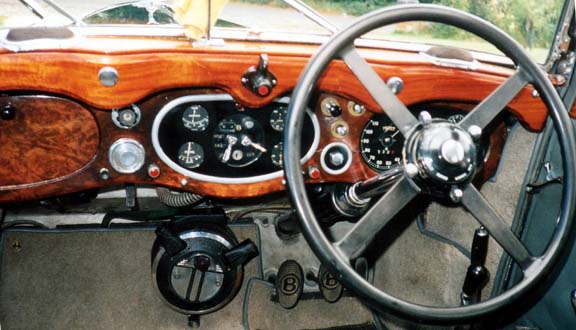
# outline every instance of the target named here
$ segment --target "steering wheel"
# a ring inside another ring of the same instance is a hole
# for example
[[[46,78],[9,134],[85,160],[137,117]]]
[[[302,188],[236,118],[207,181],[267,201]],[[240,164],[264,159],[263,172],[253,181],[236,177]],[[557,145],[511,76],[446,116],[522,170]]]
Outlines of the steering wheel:
[[[562,253],[570,239],[574,213],[575,137],[565,106],[544,72],[526,53],[518,43],[497,27],[477,17],[461,11],[434,5],[398,6],[369,13],[333,36],[317,51],[305,68],[294,91],[288,111],[284,150],[285,176],[292,202],[299,216],[304,235],[318,258],[339,275],[341,282],[378,311],[391,313],[401,317],[427,323],[458,323],[475,320],[516,303],[546,278],[561,259]],[[426,194],[436,198],[449,198],[469,211],[519,266],[523,273],[523,279],[512,288],[498,296],[473,305],[454,307],[424,306],[396,298],[377,288],[354,271],[350,261],[360,255],[380,230],[405,206],[419,194]],[[342,59],[375,101],[397,127],[406,140],[403,151],[403,173],[393,186],[370,207],[340,240],[332,243],[325,235],[313,211],[306,193],[301,167],[300,136],[305,110],[317,81],[330,62],[336,59]],[[355,39],[379,27],[414,20],[444,23],[470,32],[491,43],[515,63],[516,71],[458,123],[454,124],[442,119],[433,119],[425,115],[415,118],[353,46]],[[547,107],[557,133],[563,157],[564,185],[560,215],[556,230],[545,252],[540,256],[533,256],[511,229],[471,182],[478,168],[478,154],[482,131],[529,82],[536,88]]]

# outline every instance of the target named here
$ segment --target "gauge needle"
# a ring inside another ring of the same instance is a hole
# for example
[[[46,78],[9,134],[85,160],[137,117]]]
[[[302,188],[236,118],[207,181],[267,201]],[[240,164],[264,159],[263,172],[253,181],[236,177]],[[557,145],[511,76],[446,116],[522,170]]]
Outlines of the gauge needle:
[[[222,162],[227,163],[230,158],[232,150],[232,146],[236,143],[238,139],[235,136],[229,135],[228,134],[227,139],[228,145],[223,154],[222,158]]]
[[[398,130],[393,134],[392,133],[391,138],[395,137],[399,132],[400,134],[400,130]]]
[[[244,136],[241,142],[242,145],[245,146],[250,146],[262,152],[267,152],[267,149],[260,145],[260,144],[252,142],[250,138],[248,136]]]

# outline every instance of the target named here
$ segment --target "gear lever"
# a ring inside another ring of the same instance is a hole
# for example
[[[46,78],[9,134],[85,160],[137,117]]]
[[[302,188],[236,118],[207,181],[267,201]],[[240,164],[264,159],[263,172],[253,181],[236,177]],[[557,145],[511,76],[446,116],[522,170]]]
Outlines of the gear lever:
[[[481,292],[487,283],[490,277],[489,271],[484,267],[488,250],[489,235],[487,230],[482,226],[475,231],[471,249],[471,263],[467,271],[461,295],[461,305],[464,306],[474,304],[480,301],[481,296]]]

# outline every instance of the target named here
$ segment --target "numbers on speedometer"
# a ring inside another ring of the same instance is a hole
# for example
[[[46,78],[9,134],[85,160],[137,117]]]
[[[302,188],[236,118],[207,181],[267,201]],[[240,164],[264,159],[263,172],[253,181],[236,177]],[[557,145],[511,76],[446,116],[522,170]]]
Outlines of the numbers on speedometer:
[[[398,164],[402,161],[402,151],[404,143],[404,138],[396,126],[385,116],[375,116],[366,124],[362,131],[360,142],[361,155],[368,165],[368,166],[377,171],[382,171],[387,170]]]

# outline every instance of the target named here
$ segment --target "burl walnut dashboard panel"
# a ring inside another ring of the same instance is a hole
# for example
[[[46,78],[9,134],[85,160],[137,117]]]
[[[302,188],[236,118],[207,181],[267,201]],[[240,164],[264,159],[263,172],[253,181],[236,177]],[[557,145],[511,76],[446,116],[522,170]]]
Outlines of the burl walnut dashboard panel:
[[[83,40],[73,49],[18,53],[0,52],[0,106],[14,106],[16,114],[13,120],[0,120],[2,150],[0,175],[0,202],[22,201],[98,188],[128,184],[163,186],[210,196],[233,198],[253,197],[284,190],[281,162],[278,156],[283,134],[277,117],[304,67],[316,46],[291,46],[268,43],[231,43],[224,47],[194,47],[186,42],[170,40],[104,39]],[[310,118],[308,143],[303,168],[309,182],[356,182],[376,175],[379,169],[377,162],[371,163],[361,142],[362,136],[382,113],[362,86],[342,62],[334,62],[322,77],[313,103],[309,105]],[[499,86],[512,71],[506,68],[484,64],[475,72],[434,66],[411,52],[361,50],[382,78],[401,77],[406,87],[397,96],[416,112],[431,107],[447,120],[454,113],[442,115],[443,108],[465,113]],[[229,103],[188,103],[186,107],[206,107],[208,124],[203,132],[192,130],[181,120],[187,108],[175,109],[163,125],[159,116],[169,103],[190,97],[205,97],[212,95],[226,99]],[[528,129],[541,130],[547,114],[545,106],[528,85],[509,105],[509,109]],[[133,173],[119,173],[110,166],[109,148],[121,138],[136,141],[144,149],[144,165]],[[270,70],[279,80],[269,96],[259,97],[242,85],[241,76],[258,62],[258,55],[268,53]],[[333,145],[343,146],[349,150],[351,166],[341,173],[328,170],[322,163],[324,148]],[[490,147],[483,176],[489,175],[497,165],[506,134],[502,125],[491,128]],[[112,119],[113,110],[137,107],[140,113],[139,123],[132,128],[120,128]],[[117,85],[109,87],[100,84],[97,73],[105,66],[115,67],[119,77]],[[335,100],[343,111],[337,116],[327,115],[322,104],[328,98]],[[195,150],[194,155],[200,154],[199,146],[202,150],[202,163],[179,161],[180,152]],[[233,134],[234,123],[245,128]],[[150,174],[151,166],[158,169],[158,173]],[[162,142],[158,142],[159,130],[163,132]],[[356,105],[364,110],[353,112]]]
[[[32,95],[34,96],[0,97],[0,108],[4,113],[5,119],[1,120],[0,144],[2,152],[0,152],[0,191],[29,188],[40,185],[63,181],[87,167],[97,153],[100,140],[99,127],[91,111],[73,101],[55,97]]]

